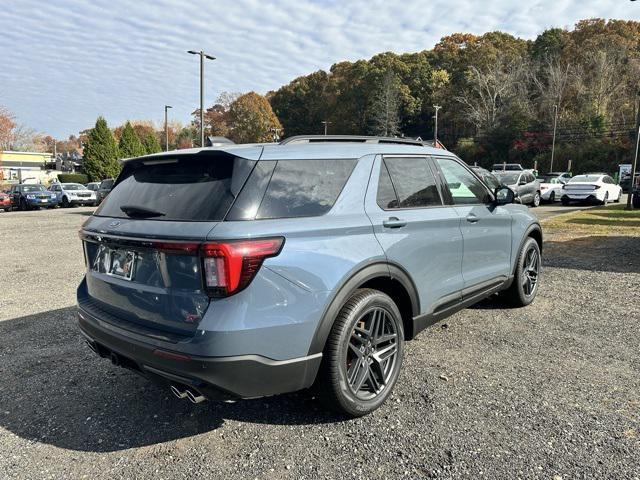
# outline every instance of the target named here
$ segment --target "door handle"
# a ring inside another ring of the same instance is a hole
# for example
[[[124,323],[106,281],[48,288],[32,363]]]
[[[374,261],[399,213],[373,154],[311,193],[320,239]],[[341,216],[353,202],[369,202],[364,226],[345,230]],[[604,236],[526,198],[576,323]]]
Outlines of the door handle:
[[[407,222],[396,217],[391,217],[388,219],[383,221],[383,227],[388,228],[400,228],[406,226]]]
[[[476,223],[481,219],[472,213],[470,213],[466,218],[467,221],[471,223]]]

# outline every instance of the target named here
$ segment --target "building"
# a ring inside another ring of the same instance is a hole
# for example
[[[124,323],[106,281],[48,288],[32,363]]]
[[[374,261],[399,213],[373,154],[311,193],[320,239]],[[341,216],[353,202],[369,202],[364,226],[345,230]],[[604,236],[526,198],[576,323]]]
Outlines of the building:
[[[38,180],[43,177],[48,177],[46,171],[53,161],[51,153],[32,152],[0,151],[0,181],[7,182],[15,182],[17,183],[29,178],[34,178]]]

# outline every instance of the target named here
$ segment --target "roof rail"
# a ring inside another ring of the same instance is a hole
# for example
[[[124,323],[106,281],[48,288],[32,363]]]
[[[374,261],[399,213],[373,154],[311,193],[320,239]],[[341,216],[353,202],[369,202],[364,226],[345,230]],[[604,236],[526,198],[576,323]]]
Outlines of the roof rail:
[[[406,138],[368,136],[346,135],[299,135],[286,138],[280,142],[280,145],[310,143],[353,143],[400,144],[420,146],[424,146],[422,141]]]

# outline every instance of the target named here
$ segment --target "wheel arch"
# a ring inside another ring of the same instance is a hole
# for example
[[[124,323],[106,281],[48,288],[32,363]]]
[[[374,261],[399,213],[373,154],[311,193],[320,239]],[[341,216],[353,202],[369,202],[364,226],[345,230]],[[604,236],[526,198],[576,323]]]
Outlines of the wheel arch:
[[[309,350],[309,356],[323,351],[328,337],[336,317],[343,305],[358,288],[370,288],[378,290],[390,296],[394,301],[401,312],[406,339],[413,339],[413,317],[419,315],[420,309],[419,298],[416,287],[407,272],[398,265],[386,262],[381,262],[365,266],[351,275],[336,291],[324,312],[313,336]]]

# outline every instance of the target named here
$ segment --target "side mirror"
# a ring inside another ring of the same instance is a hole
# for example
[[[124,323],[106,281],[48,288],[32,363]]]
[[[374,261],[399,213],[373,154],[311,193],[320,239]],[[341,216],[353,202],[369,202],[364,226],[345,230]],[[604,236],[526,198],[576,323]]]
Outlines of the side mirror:
[[[495,189],[494,193],[495,199],[495,205],[504,205],[514,203],[515,197],[515,193],[509,187],[503,186]]]

